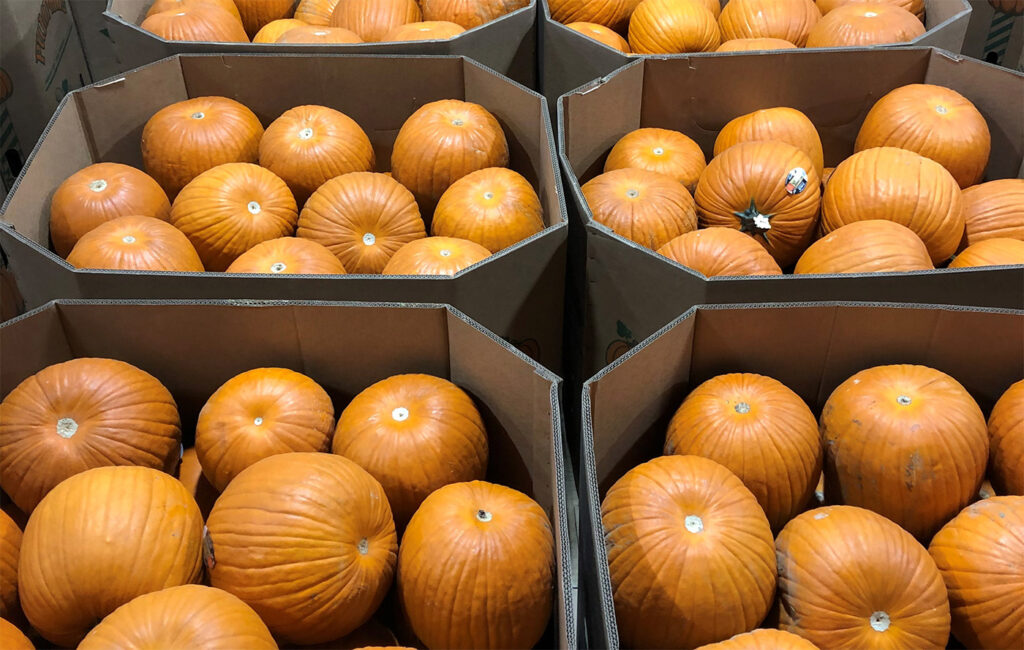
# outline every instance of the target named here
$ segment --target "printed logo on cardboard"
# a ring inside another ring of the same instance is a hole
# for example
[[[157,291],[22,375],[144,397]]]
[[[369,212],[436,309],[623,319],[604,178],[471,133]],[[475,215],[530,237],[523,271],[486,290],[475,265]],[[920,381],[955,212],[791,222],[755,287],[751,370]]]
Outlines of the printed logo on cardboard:
[[[621,321],[616,321],[616,330],[617,334],[620,338],[614,340],[606,347],[605,360],[606,364],[611,364],[638,344],[629,328]]]

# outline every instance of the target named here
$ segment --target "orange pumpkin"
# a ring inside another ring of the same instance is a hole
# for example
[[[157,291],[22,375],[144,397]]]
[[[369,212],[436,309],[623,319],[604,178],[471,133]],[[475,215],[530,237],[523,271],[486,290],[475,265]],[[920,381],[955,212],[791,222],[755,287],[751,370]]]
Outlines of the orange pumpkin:
[[[22,539],[22,531],[10,516],[0,510],[0,617],[7,618],[13,618],[20,610],[18,595],[18,562]]]
[[[294,13],[294,18],[311,25],[315,25],[326,26],[330,24],[330,19],[340,0],[300,0]]]
[[[766,276],[783,274],[779,265],[763,247],[750,237],[732,228],[712,227],[686,233],[674,238],[656,252],[707,277],[726,276]]]
[[[813,0],[730,0],[722,10],[719,21],[723,39],[728,40],[743,38],[775,38],[788,41],[799,47],[804,46],[812,29],[822,17]]]
[[[898,272],[929,270],[934,268],[926,247],[919,237],[908,228],[894,222],[882,220],[856,221],[837,229],[811,245],[798,260],[794,272],[798,274],[834,274],[857,273]]]
[[[717,48],[716,52],[737,52],[760,51],[767,51],[793,49],[797,49],[797,46],[790,42],[783,39],[771,38],[739,38],[725,41]]]
[[[665,54],[714,51],[721,43],[721,35],[714,15],[699,0],[644,0],[636,8],[630,21],[628,35],[630,47],[634,53],[648,54]]]
[[[276,650],[278,646],[266,626],[252,609],[236,597],[224,591],[200,585],[181,585],[142,595],[121,606],[101,621],[82,641],[78,650],[104,650],[117,647],[154,648],[200,648],[212,650],[236,650],[240,648],[256,650]]]
[[[525,7],[529,5],[529,0],[420,0],[424,19],[428,21],[443,21],[456,23],[467,29],[471,29],[497,19],[507,14]]]
[[[253,38],[252,43],[276,43],[281,36],[292,29],[307,25],[303,21],[294,19],[280,19],[271,22],[262,27],[258,33]]]
[[[0,646],[6,650],[35,650],[35,647],[29,639],[12,623],[0,617]]]
[[[623,53],[632,53],[629,44],[621,35],[607,27],[596,23],[586,22],[576,22],[565,25],[565,26],[606,46]]]
[[[440,100],[421,106],[401,127],[394,144],[391,161],[392,173],[397,181],[411,190],[424,212],[429,212],[443,193],[455,181],[474,171],[491,167],[506,167],[510,159],[507,141],[501,126],[492,114],[480,105],[458,100]]]
[[[626,32],[630,18],[636,7],[640,4],[641,0],[547,0],[552,20],[566,24],[574,22],[590,22],[600,24],[618,32]]]
[[[737,477],[716,462],[696,456],[662,456],[630,470],[607,491],[601,509],[619,635],[624,646],[640,648],[693,647],[720,640],[752,629],[768,614],[775,588],[775,560],[771,528],[756,499]]]
[[[996,11],[1012,15],[1020,15],[1024,14],[1024,0],[989,0],[989,3]]]
[[[682,234],[697,229],[697,221],[694,201],[685,187],[670,177],[641,169],[620,169],[602,174],[583,185],[582,192],[595,221],[604,225],[623,237],[649,248],[656,250]]]
[[[344,0],[338,4],[332,14],[330,26],[347,29],[355,33],[366,42],[381,42],[389,32],[399,26],[420,21],[422,17],[419,6],[415,0]]]
[[[169,217],[170,203],[165,193],[154,179],[135,168],[116,163],[98,163],[82,169],[65,180],[57,189],[52,198],[50,208],[50,233],[55,252],[62,257],[66,257],[81,237],[98,226],[122,216],[135,215],[147,216],[166,221]]]
[[[202,519],[197,505],[183,485],[165,472],[137,466],[98,467],[75,475],[60,483],[44,498],[32,514],[24,533],[19,568],[19,589],[22,607],[33,627],[48,640],[60,646],[76,645],[97,621],[139,595],[166,588],[199,581],[202,571]],[[66,552],[72,540],[75,552]]]
[[[317,275],[321,274],[336,275],[345,274],[346,270],[340,260],[323,245],[311,240],[297,237],[284,237],[260,243],[239,256],[227,269],[227,273],[285,274]]]
[[[227,163],[202,173],[182,189],[172,206],[171,223],[185,234],[195,247],[206,269],[210,271],[224,271],[240,255],[262,241],[293,235],[297,220],[297,210],[295,201],[285,182],[267,169],[249,163]]]
[[[1024,566],[1020,560],[1024,555],[1024,496],[997,496],[969,505],[938,532],[928,548],[944,580],[949,596],[953,634],[961,643],[970,648],[1017,648],[1024,639]]]
[[[295,0],[234,0],[239,12],[246,31],[250,36],[254,35],[265,25],[275,20],[288,18],[292,17]]]
[[[106,222],[84,235],[73,248],[67,259],[69,263],[77,268],[94,269],[189,272],[201,272],[205,270],[194,247],[183,233],[167,222],[149,217],[135,216],[125,216]]]
[[[182,3],[182,7],[148,15],[139,27],[166,41],[186,41],[228,43],[249,43],[249,38],[236,16],[217,5],[196,1],[188,3]]]
[[[406,243],[427,236],[414,196],[403,185],[383,174],[357,172],[337,177],[322,185],[308,200],[300,215],[297,233],[299,237],[310,239],[325,246],[340,260],[349,273],[380,273],[392,255]]]
[[[811,30],[806,42],[807,48],[860,47],[874,45],[902,43],[909,42],[925,33],[925,27],[918,18],[903,8],[893,5],[876,2],[857,2],[839,7],[828,14]]]
[[[179,10],[187,5],[196,3],[214,5],[228,12],[240,22],[241,17],[234,0],[155,0],[150,6],[146,13],[146,17],[154,14],[172,10]]]
[[[711,161],[700,179],[695,196],[701,227],[720,226],[733,228],[748,234],[764,246],[782,268],[791,265],[809,244],[816,226],[821,196],[818,176],[813,162],[807,154],[793,146],[779,141],[741,142],[725,150]]]
[[[264,129],[255,114],[240,103],[224,97],[200,97],[179,102],[161,109],[148,120],[143,130],[141,144],[144,168],[161,186],[172,201],[184,186],[201,173],[219,165],[232,162],[257,162],[259,144]]]
[[[815,509],[800,515],[787,524],[777,538],[778,588],[780,617],[779,628],[806,638],[818,647],[845,650],[903,648],[945,650],[949,634],[950,613],[942,578],[924,547],[896,524],[868,510],[850,506],[832,506]]]
[[[721,9],[721,5],[720,0],[698,0],[698,2],[703,4],[707,8],[711,11],[717,21],[720,15]]]
[[[311,44],[351,44],[364,42],[357,34],[349,30],[336,27],[307,25],[294,28],[289,30],[278,37],[276,43]]]
[[[202,470],[194,447],[189,447],[183,451],[177,474],[177,478],[186,488],[195,500],[205,521],[213,507],[219,493],[202,474]]]
[[[822,183],[822,190],[824,193],[824,189],[834,173],[836,168],[834,167],[826,167],[823,171],[821,185]]]
[[[1024,379],[1012,385],[998,400],[991,413],[988,423],[990,437],[991,453],[989,465],[992,482],[998,494],[1009,495],[1024,495],[1024,474],[1021,470],[1024,465]]]
[[[817,646],[797,635],[784,631],[772,629],[758,629],[751,632],[739,634],[725,641],[702,646],[697,650],[818,650]]]
[[[507,168],[495,167],[473,172],[454,182],[442,195],[434,212],[430,231],[433,235],[466,239],[481,245],[494,253],[513,245],[545,229],[540,200],[530,183],[521,175]]]
[[[215,488],[222,492],[242,470],[269,456],[293,452],[322,452],[328,449],[334,424],[334,409],[330,398],[321,386],[305,375],[283,368],[258,368],[237,375],[223,384],[207,401],[200,412],[195,433],[195,450],[204,475]]]
[[[1010,238],[1024,240],[1024,179],[1001,179],[966,188],[962,194],[966,226],[966,235],[969,245],[991,238]]]
[[[445,237],[427,237],[406,243],[392,256],[382,271],[383,275],[453,275],[489,257],[491,253],[485,248],[469,240]]]
[[[865,369],[845,381],[831,394],[822,411],[820,428],[825,447],[825,482],[827,502],[865,507],[886,517],[924,541],[973,499],[984,477],[989,448],[988,432],[982,411],[961,384],[943,372],[919,365],[889,365]]]
[[[402,538],[398,564],[398,598],[416,636],[430,648],[533,648],[545,632],[552,609],[555,571],[554,536],[545,511],[527,495],[507,487],[481,481],[449,484],[429,494],[412,518]],[[463,580],[467,576],[485,576],[486,580]]]
[[[816,419],[802,399],[779,381],[765,376],[748,373],[735,373],[717,376],[701,384],[689,394],[675,413],[668,427],[664,449],[665,454],[701,456],[716,461],[734,473],[756,497],[774,531],[778,530],[803,509],[813,492],[821,473],[822,452]]]
[[[980,266],[1015,266],[1024,263],[1024,241],[1002,237],[998,237],[994,239],[985,239],[969,246],[953,259],[948,268],[961,269]]]
[[[902,8],[915,15],[919,20],[924,21],[925,13],[925,0],[869,0],[871,1],[894,5]],[[866,0],[816,0],[816,4],[823,15],[827,14],[838,7],[855,2],[862,2]]]
[[[605,172],[629,168],[642,169],[670,176],[680,182],[692,193],[696,188],[698,181],[706,166],[706,159],[699,145],[689,137],[677,131],[657,128],[641,128],[628,133],[615,143],[609,154],[604,166]]]
[[[795,109],[786,107],[775,107],[756,111],[733,119],[724,126],[716,139],[713,154],[717,156],[730,147],[743,142],[776,140],[787,143],[803,151],[811,160],[820,179],[824,168],[822,143],[816,128],[809,118],[803,113]]]
[[[284,113],[268,126],[259,144],[259,163],[283,179],[288,185],[300,206],[325,182],[339,175],[359,171],[372,171],[375,164],[375,154],[368,136],[356,122],[341,112],[324,106],[309,105],[292,108]]]
[[[390,507],[381,485],[357,464],[338,455],[318,453],[289,453],[270,456],[246,468],[234,478],[218,499],[207,521],[207,564],[212,585],[238,596],[257,612],[277,638],[302,645],[332,641],[360,627],[377,609],[391,585],[396,560],[397,540]]]
[[[401,42],[431,40],[446,40],[457,36],[466,30],[456,23],[444,21],[425,21],[405,24],[397,27],[386,34],[382,40],[386,42]]]
[[[47,493],[67,478],[95,467],[110,465],[137,465],[171,471],[179,459],[181,436],[180,421],[174,398],[155,377],[125,362],[110,359],[81,358],[49,366],[21,382],[0,404],[0,486],[24,512],[31,513]]]
[[[838,166],[827,184],[822,201],[821,228],[825,234],[852,222],[883,219],[896,222],[909,228],[917,234],[927,247],[933,263],[937,265],[949,259],[957,249],[964,232],[963,202],[960,190],[954,178],[939,164],[915,153],[900,149],[884,147],[857,152]]]

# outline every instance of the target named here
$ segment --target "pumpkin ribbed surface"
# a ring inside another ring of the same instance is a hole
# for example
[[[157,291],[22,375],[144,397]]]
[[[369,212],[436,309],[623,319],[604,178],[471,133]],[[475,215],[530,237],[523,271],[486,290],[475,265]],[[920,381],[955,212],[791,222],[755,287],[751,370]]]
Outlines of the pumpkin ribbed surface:
[[[962,193],[966,226],[967,243],[973,244],[986,239],[999,238],[1010,238],[1024,241],[1024,179],[1001,179],[969,187]]]
[[[873,1],[889,4],[900,7],[915,15],[918,19],[923,21],[925,16],[925,0],[875,0]],[[816,0],[816,4],[823,15],[826,15],[833,10],[841,6],[855,2],[863,2],[869,0]]]
[[[787,143],[803,151],[811,160],[820,179],[824,168],[822,143],[816,128],[809,118],[803,113],[795,109],[786,107],[778,107],[759,110],[736,118],[725,125],[716,139],[713,154],[717,156],[730,147],[743,142],[776,140]]]
[[[695,190],[700,176],[706,167],[706,159],[699,145],[689,137],[677,131],[658,128],[641,128],[626,134],[612,147],[604,166],[605,172],[628,168],[641,169],[670,176],[680,182],[691,192]]]
[[[1012,385],[997,401],[990,415],[988,423],[991,451],[989,466],[992,483],[999,495],[1024,495],[1024,474],[1021,470],[1024,466],[1024,379]]]
[[[619,235],[651,249],[656,250],[681,234],[695,230],[698,226],[694,202],[686,188],[669,176],[640,169],[620,169],[601,174],[582,186],[582,192],[595,221],[604,225]]]
[[[288,18],[292,17],[292,13],[295,6],[295,0],[234,0],[246,31],[250,36],[254,35],[265,25],[275,20]]]
[[[139,27],[166,41],[182,41],[228,43],[248,43],[249,39],[239,20],[229,12],[217,5],[197,2],[183,3],[180,8],[152,14],[145,18]]]
[[[82,237],[72,250],[67,259],[69,263],[77,268],[95,269],[190,272],[203,272],[204,267],[195,249],[184,233],[165,221],[143,216],[124,216],[102,224]]]
[[[855,221],[837,229],[815,242],[805,251],[797,262],[794,272],[798,274],[832,274],[855,273],[897,272],[929,270],[934,268],[926,247],[919,237],[908,228],[894,222],[882,220]]]
[[[960,268],[993,266],[1024,265],[1024,241],[1017,239],[1003,238],[985,239],[969,246],[955,257],[948,268]]]
[[[804,46],[812,29],[822,17],[813,0],[730,0],[723,9],[719,18],[719,23],[724,40],[744,38],[776,38],[788,41],[799,47]]]
[[[0,617],[0,646],[6,650],[36,650],[31,641],[12,623]]]
[[[629,44],[621,35],[607,27],[596,23],[586,22],[574,22],[565,25],[566,27],[597,41],[606,46],[624,53],[632,53]]]
[[[320,26],[309,25],[296,27],[285,32],[277,39],[276,43],[315,44],[347,44],[362,43],[363,41],[356,33],[340,27]]]
[[[424,21],[443,21],[456,23],[467,29],[475,28],[524,7],[528,6],[530,0],[420,0]]]
[[[721,35],[714,15],[698,0],[645,0],[636,7],[629,24],[628,37],[630,47],[634,53],[649,54],[665,54],[714,51],[721,43]]]
[[[780,267],[766,250],[751,237],[731,228],[719,227],[711,227],[683,234],[675,238],[657,250],[658,254],[665,256],[708,277],[723,276],[762,276],[783,274]]]
[[[473,172],[456,181],[442,194],[434,213],[430,230],[433,235],[466,239],[485,247],[491,252],[497,252],[542,231],[544,227],[541,202],[532,186],[521,174],[506,168],[496,167]]]
[[[311,25],[316,25],[325,26],[329,25],[331,17],[340,0],[299,0],[299,1],[294,13],[294,18]]]
[[[775,38],[738,38],[725,41],[717,48],[716,52],[732,52],[761,51],[797,49],[797,46],[787,40]]]
[[[365,42],[381,42],[389,32],[402,25],[420,21],[422,17],[419,5],[415,0],[344,0],[336,5],[329,24],[333,27],[340,27],[354,32]]]
[[[241,17],[234,0],[155,0],[150,6],[146,13],[146,17],[154,14],[172,10],[181,10],[185,5],[196,4],[204,4],[216,6],[228,12],[240,22]]]
[[[18,562],[22,539],[22,531],[7,513],[0,511],[0,617],[7,618],[13,617],[20,609],[17,590],[18,586]]]
[[[857,47],[908,42],[924,34],[925,28],[921,21],[915,16],[901,7],[875,2],[857,2],[842,6],[830,12],[811,31],[806,42],[807,48]]]
[[[395,28],[386,34],[382,40],[386,42],[402,42],[432,40],[446,40],[457,36],[466,30],[458,24],[446,21],[424,21],[405,24]]]
[[[725,641],[702,646],[697,650],[818,650],[817,646],[797,635],[784,631],[772,629],[759,629],[751,632],[739,634]]]
[[[241,255],[227,268],[226,273],[282,274],[287,275],[293,274],[310,275],[328,274],[337,275],[346,273],[344,266],[333,253],[324,246],[311,240],[298,237],[284,237],[266,241],[258,244]]]
[[[382,271],[383,275],[453,275],[491,256],[490,251],[476,243],[464,239],[445,237],[426,237],[406,243],[392,256]]]
[[[273,21],[262,27],[258,33],[253,38],[253,43],[276,43],[281,36],[289,30],[307,25],[303,21],[292,19],[281,19]]]
[[[600,24],[619,32],[625,32],[632,14],[642,0],[547,0],[552,19],[565,24],[576,22],[590,22]]]

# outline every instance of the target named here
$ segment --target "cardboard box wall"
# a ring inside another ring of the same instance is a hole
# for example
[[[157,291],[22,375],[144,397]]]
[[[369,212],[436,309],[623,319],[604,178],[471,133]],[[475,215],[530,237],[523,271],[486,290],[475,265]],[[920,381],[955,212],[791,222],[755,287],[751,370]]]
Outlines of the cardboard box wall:
[[[642,60],[559,100],[560,148],[573,222],[585,224],[587,260],[585,285],[578,278],[568,295],[587,300],[575,310],[583,315],[583,376],[589,376],[694,304],[841,300],[939,303],[1011,308],[1024,308],[1024,267],[998,267],[918,272],[758,278],[707,278],[621,237],[591,219],[577,179],[584,182],[601,172],[607,152],[620,137],[639,127],[654,126],[678,130],[697,140],[710,160],[716,134],[730,119],[758,109],[784,105],[802,110],[815,123],[823,141],[826,166],[834,166],[853,153],[853,143],[866,114],[879,98],[901,85],[924,82],[950,87],[974,102],[988,122],[992,136],[992,152],[986,180],[1020,176],[1024,159],[1024,75],[928,47],[887,50],[791,51],[770,56],[749,55]]]
[[[972,3],[973,10],[962,52],[967,55],[987,62],[1024,72],[1024,16],[1007,14],[997,11],[987,0]]]
[[[127,361],[154,375],[170,390],[179,407],[187,447],[194,438],[195,421],[205,400],[224,382],[240,372],[259,367],[286,367],[310,376],[330,393],[337,413],[361,390],[393,374],[421,372],[449,379],[465,390],[479,407],[488,434],[490,462],[486,479],[526,492],[543,507],[551,519],[556,542],[557,592],[551,625],[540,647],[577,648],[576,583],[576,491],[564,459],[559,379],[454,309],[433,305],[410,306],[351,304],[289,304],[244,306],[227,303],[151,303],[58,301],[0,326],[0,396],[5,396],[21,381],[49,365],[80,357],[105,357]]]
[[[558,369],[561,357],[566,221],[553,137],[544,98],[463,57],[375,57],[283,55],[183,55],[165,60],[71,94],[60,107],[0,213],[0,266],[17,293],[5,302],[15,302],[18,310],[31,309],[55,298],[250,299],[292,299],[451,303],[550,367]],[[490,110],[502,124],[509,142],[512,168],[527,176],[540,195],[547,229],[452,277],[320,276],[292,277],[221,274],[151,273],[76,270],[48,249],[49,203],[53,192],[71,173],[100,160],[141,166],[140,131],[154,112],[173,102],[204,95],[230,96],[251,108],[266,125],[292,106],[321,103],[346,113],[362,126],[376,148],[378,171],[389,170],[391,146],[402,124],[417,108],[431,101],[452,98],[478,102]]]
[[[580,507],[581,573],[587,594],[585,615],[591,647],[618,648],[619,644],[600,510],[601,501],[611,485],[633,467],[661,455],[669,420],[689,392],[711,377],[730,372],[750,372],[774,377],[801,396],[818,417],[823,403],[840,383],[862,369],[885,364],[924,364],[951,375],[971,393],[987,416],[993,404],[1010,385],[1024,377],[1024,311],[973,310],[939,306],[858,304],[704,306],[692,309],[586,383],[582,395],[584,414]]]

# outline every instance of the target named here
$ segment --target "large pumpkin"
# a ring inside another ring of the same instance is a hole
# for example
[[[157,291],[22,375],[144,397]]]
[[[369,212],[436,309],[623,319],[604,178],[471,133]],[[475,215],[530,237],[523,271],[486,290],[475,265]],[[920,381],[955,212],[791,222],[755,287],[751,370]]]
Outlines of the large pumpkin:
[[[990,238],[1010,238],[1024,240],[1024,179],[1001,179],[969,187],[962,192],[963,200],[967,241],[970,245]]]
[[[818,176],[811,158],[807,154],[793,146],[779,141],[742,142],[725,150],[711,161],[701,177],[695,195],[701,227],[721,226],[733,228],[748,234],[764,246],[782,268],[791,265],[809,244],[816,226],[821,196]]]
[[[950,622],[949,606],[942,578],[924,547],[896,524],[873,512],[852,506],[831,506],[811,510],[798,516],[783,528],[776,541],[780,629],[802,636],[819,647],[840,650],[885,650],[889,649],[942,650],[946,648]]]
[[[690,192],[694,191],[701,174],[706,167],[706,159],[699,145],[689,137],[677,131],[657,128],[641,128],[626,134],[614,145],[605,162],[604,172],[630,168],[642,169],[670,176],[684,185]]]
[[[724,42],[718,46],[717,52],[765,52],[773,50],[794,50],[798,47],[788,41],[780,38],[735,38]]]
[[[77,644],[97,621],[139,595],[169,587],[197,582],[202,574],[202,518],[195,501],[180,482],[168,474],[149,468],[132,465],[94,468],[66,479],[48,494],[32,514],[24,532],[19,568],[19,590],[22,606],[32,626],[49,641],[62,646]]]
[[[303,205],[310,195],[325,182],[339,175],[359,171],[372,171],[375,163],[375,154],[369,138],[356,122],[341,112],[324,106],[308,105],[291,108],[269,125],[259,143],[259,164],[272,171],[286,182],[293,193],[299,206]]]
[[[991,412],[988,424],[991,452],[989,464],[989,471],[993,485],[999,495],[1024,495],[1024,416],[1024,379],[1012,385],[999,399]]]
[[[240,22],[241,18],[234,0],[155,0],[150,6],[146,13],[146,17],[154,14],[172,10],[178,10],[187,5],[196,3],[203,4],[211,4],[223,9],[232,15]]]
[[[948,268],[960,268],[994,266],[1024,265],[1024,241],[1017,239],[1003,238],[985,239],[969,246],[956,256]]]
[[[821,18],[821,13],[812,0],[730,0],[723,9],[719,18],[719,23],[724,40],[743,38],[776,38],[788,41],[799,47],[804,47],[811,30]]]
[[[960,190],[954,178],[940,164],[910,151],[888,147],[881,147],[856,153],[838,166],[826,186],[822,202],[821,229],[826,234],[852,222],[882,219],[896,222],[913,230],[926,244],[933,264],[941,264],[951,257],[956,250],[964,232],[963,202]]]
[[[869,220],[850,223],[835,230],[812,244],[801,256],[796,265],[794,272],[798,274],[829,274],[895,272],[929,270],[934,268],[926,246],[912,230],[895,222],[883,220]]]
[[[619,235],[656,251],[677,236],[697,229],[697,220],[694,200],[684,186],[671,177],[641,169],[630,169],[626,168],[607,172],[596,177],[582,186],[582,193],[595,220],[609,228]]]
[[[249,39],[240,21],[228,11],[216,5],[202,2],[182,3],[181,7],[151,14],[140,23],[140,28],[166,41],[187,41],[225,43],[248,43]]]
[[[261,242],[294,234],[297,221],[297,209],[295,200],[285,182],[270,171],[259,166],[247,163],[227,163],[202,173],[182,189],[172,206],[171,223],[189,238],[208,271],[224,271],[240,255]]]
[[[1024,496],[996,496],[970,505],[942,528],[932,540],[929,550],[944,580],[949,595],[953,634],[968,648],[1016,649],[1024,642]]]
[[[334,409],[330,398],[321,386],[305,375],[285,368],[259,368],[244,372],[228,380],[208,399],[199,414],[195,435],[195,449],[204,475],[217,490],[223,491],[241,471],[266,457],[292,452],[322,452],[328,449],[334,424]]]
[[[31,642],[18,627],[4,618],[0,618],[0,646],[6,650],[35,650],[35,646]]]
[[[276,43],[280,37],[290,30],[307,25],[302,20],[288,19],[280,19],[271,22],[263,26],[257,34],[253,38],[252,43]]]
[[[347,29],[359,35],[361,39],[367,42],[381,42],[391,30],[402,25],[420,21],[422,17],[419,5],[415,0],[344,0],[337,4],[331,16],[330,25]]]
[[[627,28],[632,13],[642,0],[548,0],[548,6],[553,20],[566,24],[576,22],[590,22],[600,24],[619,32],[625,32]]]
[[[123,605],[107,616],[84,638],[77,650],[107,650],[111,648],[191,648],[209,650],[277,650],[277,645],[266,626],[252,609],[236,597],[224,591],[200,585],[181,585],[142,595]]]
[[[7,513],[0,511],[0,618],[12,618],[20,609],[18,597],[18,562],[22,539],[22,531],[14,521]]]
[[[340,260],[349,273],[380,273],[394,253],[406,243],[426,236],[425,227],[415,199],[406,187],[383,173],[357,172],[337,177],[322,185],[308,200],[299,217],[297,233],[299,237],[308,238],[325,246]]]
[[[194,247],[182,232],[165,221],[145,216],[124,216],[105,223],[85,234],[73,248],[67,259],[75,268],[150,271],[203,272],[204,267]]]
[[[665,454],[701,456],[716,461],[734,473],[756,497],[774,532],[804,509],[821,475],[821,445],[816,418],[802,399],[779,381],[769,377],[750,373],[735,373],[717,376],[701,384],[689,394],[675,413],[668,427],[664,449]]]
[[[842,6],[832,11],[813,27],[806,41],[807,48],[859,47],[909,42],[925,33],[925,27],[918,18],[903,8],[879,2],[858,2]]]
[[[278,43],[311,44],[352,44],[364,42],[355,32],[343,28],[324,26],[316,26],[308,25],[293,28],[280,35],[276,41]]]
[[[772,629],[758,629],[751,632],[739,634],[725,641],[702,646],[697,650],[818,650],[817,646],[797,635],[780,630]]]
[[[715,16],[703,3],[696,0],[645,0],[636,7],[629,24],[628,36],[631,52],[645,54],[665,54],[714,51],[721,43],[721,36]]]
[[[329,274],[334,275],[345,274],[346,270],[340,260],[323,245],[309,239],[297,237],[283,237],[266,241],[258,244],[241,255],[226,269],[227,273],[294,274],[310,275]]]
[[[444,21],[456,23],[467,29],[472,29],[529,5],[529,0],[420,0],[424,19],[428,21]]]
[[[694,231],[678,236],[657,250],[657,253],[694,270],[708,277],[723,276],[762,276],[783,274],[779,265],[763,247],[750,237],[732,228],[712,227]]]
[[[862,370],[838,386],[825,403],[819,424],[825,448],[825,485],[827,502],[864,507],[885,516],[924,541],[972,500],[982,482],[989,451],[988,432],[983,414],[969,393],[953,378],[937,370],[917,365],[888,365]]]
[[[877,2],[881,2],[894,5],[902,8],[914,14],[919,19],[923,21],[925,14],[925,0],[874,0]],[[823,15],[826,15],[834,9],[843,5],[855,2],[863,2],[866,0],[816,0],[816,4]]]
[[[540,199],[530,183],[521,175],[507,168],[495,167],[473,172],[456,181],[442,195],[436,207],[431,224],[432,235],[466,239],[481,245],[495,253],[535,234],[544,229]]]
[[[895,89],[876,102],[867,116],[858,134],[855,147],[856,151],[878,147],[896,147],[916,152],[941,164],[952,174],[962,188],[977,184],[981,179],[987,166],[991,149],[991,135],[985,118],[969,100],[954,90],[941,86],[926,84],[911,84]]]
[[[401,42],[431,40],[446,40],[454,37],[464,32],[464,28],[455,23],[444,21],[426,21],[410,23],[397,27],[386,34],[382,40],[386,42]]]
[[[572,22],[564,26],[573,30],[606,46],[626,54],[631,53],[630,47],[628,43],[621,35],[607,27],[596,23],[586,22]]]
[[[148,120],[143,130],[141,144],[145,171],[157,181],[172,200],[184,186],[201,173],[219,165],[232,162],[257,162],[259,144],[264,129],[254,113],[240,103],[224,97],[200,97],[179,102],[161,109]]]
[[[249,36],[253,36],[265,25],[275,20],[287,18],[291,18],[296,0],[234,0],[240,14],[245,29]]]
[[[125,362],[109,359],[81,358],[49,366],[21,382],[0,404],[0,486],[23,511],[30,513],[49,491],[69,477],[92,468],[109,465],[137,465],[171,471],[179,459],[181,435],[180,420],[174,399],[165,387],[153,376]]]
[[[429,495],[412,518],[402,538],[398,566],[398,598],[416,636],[429,648],[533,648],[543,635],[551,615],[555,581],[555,552],[552,528],[545,511],[527,495],[507,487],[481,481],[448,484]],[[463,576],[486,576],[486,580],[466,580]]]
[[[65,180],[56,190],[50,203],[50,234],[55,252],[62,257],[66,257],[81,237],[98,226],[119,217],[134,215],[151,217],[165,221],[169,219],[170,205],[167,196],[156,181],[138,169],[117,163],[98,163],[82,169]]]
[[[735,475],[714,461],[695,456],[662,456],[630,470],[609,489],[600,508],[619,633],[624,646],[640,648],[692,647],[725,639],[756,627],[769,611],[775,587],[774,545],[770,526],[754,496]]]
[[[803,113],[795,109],[786,107],[776,107],[760,110],[735,118],[725,125],[717,137],[714,146],[714,156],[718,155],[733,145],[743,142],[776,140],[790,144],[804,152],[811,160],[820,179],[824,168],[822,143],[816,128],[809,118]]]
[[[469,240],[446,237],[427,237],[406,243],[392,256],[382,271],[383,275],[453,275],[489,257],[491,253],[485,248]]]
[[[294,13],[294,18],[311,25],[315,25],[326,26],[330,24],[330,19],[340,0],[299,0],[299,1]]]
[[[365,469],[381,483],[387,495],[398,529],[403,528],[424,499],[435,490],[450,483],[483,479],[487,468],[488,452],[487,436],[482,419],[471,398],[455,384],[442,378],[421,374],[394,375],[359,392],[340,415],[333,441],[333,452],[351,459]]]

